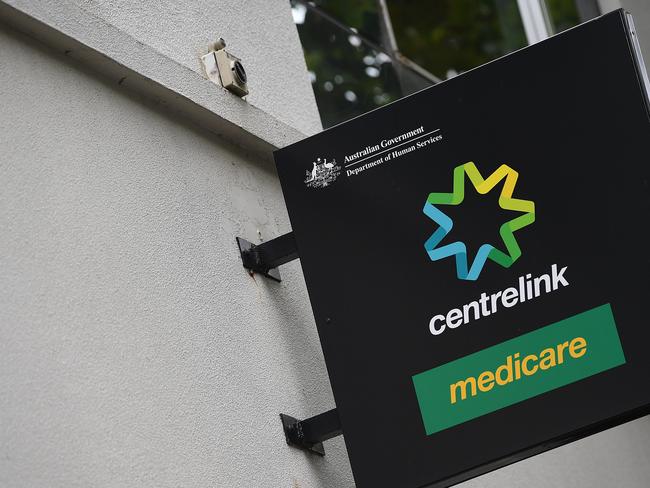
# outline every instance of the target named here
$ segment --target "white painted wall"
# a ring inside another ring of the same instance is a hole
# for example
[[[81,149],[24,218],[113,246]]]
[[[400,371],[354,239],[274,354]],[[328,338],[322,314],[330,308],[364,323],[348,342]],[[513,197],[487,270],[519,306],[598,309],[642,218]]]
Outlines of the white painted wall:
[[[305,134],[312,134],[322,129],[297,32],[287,0],[139,0],[48,0],[36,2],[32,0],[0,0],[0,20],[3,7],[25,13],[113,59],[169,87],[203,105],[206,97],[192,82],[195,77],[204,77],[200,56],[208,52],[208,45],[219,37],[226,39],[228,50],[240,58],[247,71],[250,94],[246,97],[247,103],[219,98],[220,87],[214,89],[214,99],[222,101],[217,113],[239,125],[254,113],[252,106]],[[71,56],[77,56],[77,47],[71,49]]]
[[[236,235],[270,238],[290,230],[279,184],[272,163],[258,161],[215,137],[126,95],[117,85],[109,85],[26,39],[0,27],[0,394],[0,487],[225,487],[344,487],[353,484],[341,438],[328,443],[326,459],[313,459],[286,445],[278,415],[283,412],[307,418],[334,406],[299,263],[284,266],[282,285],[251,277],[243,270],[234,239]]]
[[[284,122],[310,135],[320,130],[321,126],[297,32],[286,0],[193,0],[180,2],[175,0],[63,0],[89,11],[142,42],[197,73],[201,73],[199,57],[207,51],[208,44],[220,37],[224,37],[229,51],[241,58],[248,73],[250,94],[247,98],[250,103],[277,117]]]
[[[326,443],[327,457],[315,458],[285,445],[278,414],[284,412],[303,418],[334,407],[299,263],[284,265],[282,285],[250,277],[241,266],[234,236],[271,238],[290,230],[274,166],[129,93],[125,86],[106,81],[37,43],[0,25],[0,432],[0,487],[102,487],[345,488],[354,486],[341,437]],[[546,486],[646,488],[650,483],[650,421],[645,418],[467,482],[466,487]],[[225,27],[236,25],[238,12],[232,9],[220,20]],[[305,132],[319,124],[313,113],[302,128],[298,117],[293,123]],[[109,9],[104,2],[87,2],[84,8]],[[184,48],[166,54],[190,60]],[[293,62],[297,77],[305,74],[302,62]],[[160,2],[159,15],[172,8],[172,2]],[[124,18],[114,21],[140,35]],[[172,20],[157,22],[171,33]],[[159,36],[160,49],[174,47]],[[295,93],[285,93],[289,109]]]

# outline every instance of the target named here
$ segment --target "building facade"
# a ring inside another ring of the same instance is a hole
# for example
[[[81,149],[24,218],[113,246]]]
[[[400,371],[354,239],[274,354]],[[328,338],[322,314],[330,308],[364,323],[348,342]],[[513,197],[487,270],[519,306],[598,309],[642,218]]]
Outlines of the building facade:
[[[243,268],[234,237],[261,242],[291,231],[271,152],[322,130],[321,122],[288,0],[174,2],[170,1],[0,0],[0,407],[0,487],[142,486],[339,488],[355,486],[341,436],[326,442],[326,457],[311,456],[286,444],[279,413],[305,418],[335,408],[299,262],[282,267],[282,284],[251,275]],[[643,487],[650,485],[650,420],[643,418],[462,484],[468,487],[526,486]],[[207,79],[200,59],[219,36],[246,67],[250,94],[243,100]],[[623,0],[623,6],[634,13],[646,56],[650,58],[650,8],[645,0]],[[603,10],[620,7],[617,0],[600,0]]]

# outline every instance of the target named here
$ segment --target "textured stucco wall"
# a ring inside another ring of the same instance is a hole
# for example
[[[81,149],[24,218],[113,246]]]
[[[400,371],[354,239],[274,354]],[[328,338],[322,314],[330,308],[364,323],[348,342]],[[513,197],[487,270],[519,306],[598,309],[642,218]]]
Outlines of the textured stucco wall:
[[[176,0],[62,0],[87,10],[188,68],[201,74],[200,56],[206,52],[209,43],[224,36],[229,51],[241,58],[248,73],[250,93],[247,99],[250,103],[277,117],[284,122],[308,134],[316,133],[321,127],[316,106],[298,36],[287,0],[194,0],[180,2]]]
[[[281,285],[249,276],[241,266],[234,236],[271,238],[290,229],[274,168],[129,96],[21,37],[0,28],[0,67],[0,124],[0,487],[146,486],[153,487],[344,487],[353,484],[341,438],[327,443],[327,458],[315,459],[285,445],[278,413],[306,417],[334,407],[299,263],[284,266]]]
[[[0,0],[0,19],[70,55],[96,65],[103,72],[109,59],[173,91],[273,144],[283,136],[276,133],[284,125],[308,136],[321,130],[321,124],[298,36],[287,0],[194,0],[181,2],[166,0],[117,0],[113,1],[85,0],[49,0],[38,2],[30,0]],[[222,36],[227,42],[227,50],[240,58],[247,71],[250,93],[244,101],[206,80],[200,59],[208,50],[209,43]],[[134,76],[112,66],[110,75],[125,80],[126,85],[133,84]],[[74,44],[51,35],[48,30],[62,33],[82,45]],[[259,124],[278,126],[268,133]],[[161,102],[170,103],[176,96],[168,94]],[[87,48],[96,53],[94,57],[82,52]],[[259,110],[269,117],[262,117]]]
[[[133,97],[122,87],[108,83],[24,37],[0,26],[0,309],[0,487],[86,487],[90,486],[268,488],[345,488],[354,486],[341,437],[326,443],[327,457],[315,458],[286,446],[277,413],[283,412],[306,418],[334,406],[299,264],[284,265],[282,285],[251,277],[242,269],[233,236],[271,238],[290,229],[274,168],[244,152],[160,109]],[[650,485],[650,421],[645,418],[498,471],[462,485],[467,487],[548,486],[643,488]]]

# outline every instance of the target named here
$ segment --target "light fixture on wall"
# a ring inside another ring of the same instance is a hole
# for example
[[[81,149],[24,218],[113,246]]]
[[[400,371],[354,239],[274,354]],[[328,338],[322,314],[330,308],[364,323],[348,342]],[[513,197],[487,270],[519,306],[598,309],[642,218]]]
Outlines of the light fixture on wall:
[[[210,45],[208,54],[201,57],[207,77],[212,81],[220,84],[225,88],[238,96],[242,97],[246,96],[249,92],[247,85],[247,77],[246,72],[240,59],[229,53],[225,49],[226,44],[223,38],[219,38],[218,40]]]

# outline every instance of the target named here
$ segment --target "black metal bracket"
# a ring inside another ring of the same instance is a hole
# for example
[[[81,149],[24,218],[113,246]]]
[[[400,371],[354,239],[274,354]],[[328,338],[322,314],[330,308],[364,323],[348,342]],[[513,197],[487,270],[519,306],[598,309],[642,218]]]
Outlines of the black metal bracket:
[[[316,416],[303,420],[298,420],[288,415],[280,414],[284,430],[287,443],[288,444],[320,456],[326,455],[322,442],[342,434],[342,429],[337,409],[333,409]]]
[[[293,233],[291,232],[260,244],[254,244],[242,238],[238,237],[236,239],[244,267],[252,272],[258,273],[269,278],[279,282],[281,281],[281,276],[277,267],[288,262],[299,258]]]

